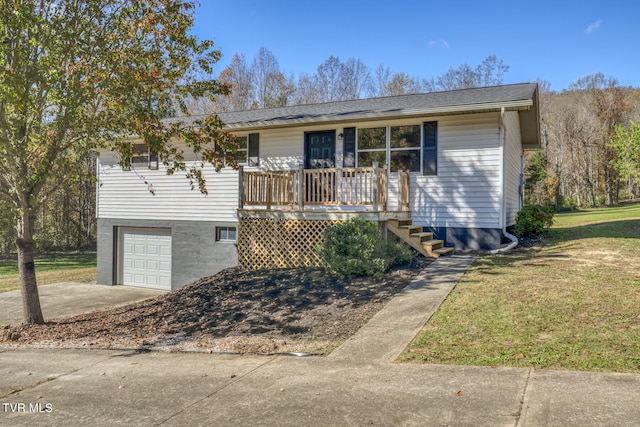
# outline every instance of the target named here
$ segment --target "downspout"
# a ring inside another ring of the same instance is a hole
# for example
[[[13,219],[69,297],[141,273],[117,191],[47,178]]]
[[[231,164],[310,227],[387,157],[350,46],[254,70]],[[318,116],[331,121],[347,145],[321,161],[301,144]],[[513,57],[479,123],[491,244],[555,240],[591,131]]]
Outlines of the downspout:
[[[512,250],[517,246],[519,242],[517,237],[507,232],[506,227],[507,220],[506,219],[506,197],[505,193],[506,185],[505,179],[506,173],[506,135],[504,123],[504,116],[505,110],[502,106],[500,116],[500,138],[502,158],[502,215],[501,222],[503,235],[512,241],[509,245],[490,251],[491,254],[497,254]]]

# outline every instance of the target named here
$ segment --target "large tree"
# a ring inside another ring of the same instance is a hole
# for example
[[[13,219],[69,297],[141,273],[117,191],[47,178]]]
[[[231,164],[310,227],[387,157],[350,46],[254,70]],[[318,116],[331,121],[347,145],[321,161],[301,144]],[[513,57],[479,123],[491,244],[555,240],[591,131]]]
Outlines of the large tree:
[[[233,91],[227,96],[221,97],[219,101],[225,111],[234,111],[247,110],[251,107],[253,98],[252,89],[252,81],[253,77],[250,69],[247,64],[245,54],[239,54],[235,53],[229,65],[220,73],[219,80],[230,85]]]
[[[293,100],[294,104],[306,104],[359,99],[371,90],[371,79],[369,70],[360,59],[350,58],[343,62],[337,57],[331,56],[316,68],[316,72],[311,76],[304,73],[299,76]]]
[[[282,70],[281,70],[277,59],[273,53],[264,47],[261,47],[256,54],[251,64],[250,71],[253,85],[253,89],[257,104],[253,107],[262,108],[268,108],[279,107],[287,105],[289,98],[294,92],[293,78],[287,78]]]
[[[221,56],[210,41],[200,41],[188,33],[193,25],[194,1],[176,0],[3,0],[0,4],[0,200],[9,205],[15,226],[25,323],[43,323],[35,275],[33,235],[34,216],[47,191],[78,176],[82,154],[104,148],[119,152],[124,166],[131,153],[131,146],[125,138],[139,135],[170,171],[188,170],[188,176],[205,191],[201,170],[206,160],[220,167],[222,158],[216,147],[233,149],[232,137],[220,130],[221,124],[215,116],[204,119],[200,126],[185,128],[179,120],[167,125],[162,119],[185,108],[184,100],[228,92],[227,87],[214,80],[203,80],[197,76],[210,74],[212,66]],[[202,163],[186,166],[181,150],[170,143],[176,137],[182,137],[190,148],[201,153]]]
[[[456,68],[451,67],[447,72],[431,82],[430,88],[436,90],[450,90],[500,85],[503,81],[504,74],[509,70],[509,66],[505,64],[494,55],[490,55],[474,68],[467,63],[463,64]]]

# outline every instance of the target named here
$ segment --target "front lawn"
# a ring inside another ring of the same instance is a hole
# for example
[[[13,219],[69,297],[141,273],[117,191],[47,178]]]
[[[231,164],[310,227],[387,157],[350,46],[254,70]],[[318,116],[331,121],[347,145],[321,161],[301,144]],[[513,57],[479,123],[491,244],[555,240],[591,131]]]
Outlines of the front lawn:
[[[402,360],[430,363],[499,366],[532,366],[540,368],[628,372],[640,372],[640,202],[617,207],[595,209],[556,215],[554,227],[539,247],[518,249],[510,253],[480,258],[463,278],[442,306],[403,355]]]
[[[96,253],[64,253],[62,254],[53,254],[38,256],[35,261],[38,285],[43,285],[62,282],[87,282],[94,281],[96,277]],[[10,258],[0,259],[0,292],[4,292],[19,289],[20,285],[19,279],[17,259],[15,256]]]

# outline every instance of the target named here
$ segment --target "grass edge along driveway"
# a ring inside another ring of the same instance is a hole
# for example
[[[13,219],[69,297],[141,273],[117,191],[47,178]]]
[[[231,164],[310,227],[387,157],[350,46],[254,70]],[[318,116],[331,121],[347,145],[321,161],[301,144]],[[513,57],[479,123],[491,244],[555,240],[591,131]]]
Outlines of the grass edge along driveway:
[[[401,357],[401,361],[442,364],[523,367],[613,372],[640,372],[640,239],[640,203],[631,203],[617,207],[594,209],[556,215],[553,228],[538,247],[521,248],[509,253],[483,257],[477,260],[444,303]]]
[[[88,253],[73,253],[53,254],[38,256],[35,261],[38,286],[55,283],[66,282],[91,282],[96,280],[96,252],[90,252]],[[20,289],[20,282],[16,257],[8,259],[0,259],[0,293]]]

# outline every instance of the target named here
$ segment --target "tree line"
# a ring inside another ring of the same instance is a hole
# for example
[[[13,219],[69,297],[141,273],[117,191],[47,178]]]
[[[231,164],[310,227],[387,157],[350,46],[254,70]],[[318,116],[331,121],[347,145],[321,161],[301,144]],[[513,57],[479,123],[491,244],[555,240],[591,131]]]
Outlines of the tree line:
[[[487,56],[480,64],[473,66],[466,64],[451,68],[441,76],[426,78],[415,77],[403,72],[394,72],[387,66],[379,65],[374,69],[370,68],[359,59],[353,57],[343,60],[336,56],[331,56],[319,65],[313,73],[302,73],[297,76],[285,73],[273,52],[262,46],[250,62],[244,53],[235,53],[228,66],[224,68],[217,78],[221,83],[228,84],[231,88],[231,93],[211,101],[202,99],[192,100],[192,113],[199,114],[227,111],[239,111],[258,108],[267,108],[369,98],[498,85],[503,83],[503,77],[510,67],[493,55]]]
[[[567,209],[617,204],[621,201],[638,197],[640,181],[640,134],[636,123],[640,122],[640,92],[638,88],[620,86],[615,78],[596,73],[578,79],[562,92],[549,91],[549,82],[540,82],[541,138],[541,150],[528,154],[526,170],[526,187],[527,199],[531,202],[551,205],[557,209]]]

